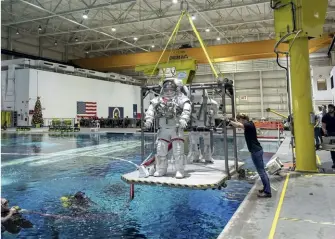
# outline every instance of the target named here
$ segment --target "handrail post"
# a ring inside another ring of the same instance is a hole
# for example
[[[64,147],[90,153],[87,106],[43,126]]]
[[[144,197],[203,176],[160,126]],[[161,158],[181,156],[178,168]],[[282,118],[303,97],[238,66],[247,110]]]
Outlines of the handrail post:
[[[237,144],[237,136],[236,129],[237,128],[233,127],[233,148],[234,162],[235,170],[237,173],[238,169],[238,161]],[[235,108],[235,94],[231,95],[232,114],[232,116],[235,120],[236,115]]]
[[[141,160],[143,163],[144,157],[144,92],[143,87],[141,87],[141,92],[140,90],[141,97],[140,95],[141,99]]]
[[[229,163],[228,158],[228,147],[227,134],[227,130],[226,119],[224,119],[223,128],[224,145],[225,165],[226,173],[229,180],[230,177]],[[221,85],[222,95],[222,113],[225,117],[226,111],[226,94],[224,84]]]

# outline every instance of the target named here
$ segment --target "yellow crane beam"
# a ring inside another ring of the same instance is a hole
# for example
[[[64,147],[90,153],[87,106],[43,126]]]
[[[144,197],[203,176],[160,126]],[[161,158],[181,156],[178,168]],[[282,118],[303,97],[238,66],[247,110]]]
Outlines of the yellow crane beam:
[[[258,41],[210,46],[206,47],[208,54],[211,58],[212,62],[226,62],[248,60],[266,58],[273,58],[276,56],[273,50],[276,40],[264,40],[262,41]],[[157,63],[161,55],[162,51],[158,51],[154,52],[150,52],[121,55],[116,55],[109,57],[86,58],[74,60],[74,64],[87,69],[91,69],[99,71],[108,71],[119,70],[123,68],[134,68],[138,65],[148,65]],[[168,51],[163,54],[160,61],[162,63],[167,62],[169,57],[171,60],[190,59],[196,60],[198,64],[204,64],[208,63],[208,59],[201,48],[190,48],[186,49],[181,49],[173,51],[171,55]],[[331,37],[327,35],[309,41],[309,49],[310,53],[317,51],[317,50],[328,46],[331,42]],[[287,51],[287,45],[283,45],[278,49],[282,51]]]

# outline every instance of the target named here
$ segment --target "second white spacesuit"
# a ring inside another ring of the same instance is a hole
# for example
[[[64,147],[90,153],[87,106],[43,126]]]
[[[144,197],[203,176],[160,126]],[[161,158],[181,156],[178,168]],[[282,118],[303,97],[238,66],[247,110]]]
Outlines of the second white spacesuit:
[[[158,177],[163,176],[167,173],[168,163],[168,146],[171,141],[172,143],[173,157],[174,158],[176,173],[175,178],[184,178],[184,164],[185,166],[184,157],[185,159],[184,150],[184,130],[187,126],[189,119],[190,121],[191,107],[189,98],[180,91],[182,85],[178,81],[177,79],[172,78],[164,79],[160,96],[153,99],[145,115],[145,127],[149,129],[152,125],[155,118],[159,118],[159,126],[157,150],[157,154],[155,160],[156,163],[154,176]]]
[[[189,163],[195,162],[210,163],[214,161],[212,157],[211,138],[211,134],[209,128],[215,125],[214,118],[218,110],[218,106],[217,102],[209,98],[205,106],[200,107],[200,103],[195,107],[195,111],[192,123],[192,125],[196,125],[193,129],[189,134],[189,140],[190,144],[189,153],[187,157]],[[203,102],[203,96],[195,93],[194,97],[196,102]],[[201,137],[203,140],[203,152],[201,152],[200,141]],[[204,113],[206,113],[206,122],[204,122]]]

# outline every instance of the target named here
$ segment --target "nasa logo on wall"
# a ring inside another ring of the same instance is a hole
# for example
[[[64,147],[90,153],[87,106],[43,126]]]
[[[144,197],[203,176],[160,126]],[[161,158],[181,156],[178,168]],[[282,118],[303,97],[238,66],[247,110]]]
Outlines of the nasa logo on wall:
[[[114,108],[113,113],[113,117],[115,118],[116,117],[120,117],[120,112],[119,108]]]
[[[179,72],[177,76],[178,79],[183,79],[187,77],[187,73],[185,72]]]

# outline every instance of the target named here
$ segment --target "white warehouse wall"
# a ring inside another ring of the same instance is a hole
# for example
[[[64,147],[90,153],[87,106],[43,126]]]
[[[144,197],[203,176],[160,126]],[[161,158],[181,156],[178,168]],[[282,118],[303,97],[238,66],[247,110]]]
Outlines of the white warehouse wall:
[[[330,77],[330,73],[333,67],[331,66],[323,66],[321,67],[312,67],[312,77],[313,95],[313,99],[317,101],[322,100],[330,100],[332,99],[332,95],[330,90],[328,89],[331,89]],[[327,81],[327,90],[318,90],[317,83],[318,79],[326,79]]]
[[[223,75],[229,79],[234,80],[235,89],[236,109],[237,112],[241,112],[249,114],[252,118],[259,119],[263,117],[274,119],[280,119],[282,118],[272,113],[266,112],[267,107],[285,115],[288,115],[287,98],[287,91],[285,71],[281,70],[271,70],[269,71],[260,71],[244,72],[228,73]],[[194,82],[198,83],[215,82],[213,75],[196,75]],[[227,112],[231,112],[230,100],[227,98],[226,102],[227,104]],[[214,99],[220,103],[221,103],[221,99],[219,97]]]
[[[137,104],[139,112],[140,96],[140,87],[113,82],[104,81],[82,77],[32,69],[23,69],[29,71],[29,85],[30,109],[34,109],[35,101],[39,95],[41,98],[42,107],[45,108],[43,115],[44,118],[72,118],[76,117],[77,105],[77,101],[97,102],[97,117],[108,117],[109,111],[109,107],[124,107],[124,117],[129,116],[131,119],[133,115],[133,104]]]
[[[29,72],[28,72],[24,70],[15,70],[15,85],[14,83],[15,91],[15,109],[17,112],[17,125],[20,126],[26,126],[30,125],[31,120],[29,117],[29,109],[33,109],[35,108],[30,108],[29,91]]]
[[[43,110],[43,118],[75,118],[77,113],[77,101],[97,102],[97,117],[108,117],[109,113],[109,107],[124,107],[124,117],[128,116],[129,118],[133,118],[133,104],[137,104],[137,112],[140,112],[140,86],[129,85],[113,82],[104,81],[76,76],[32,69],[15,69],[15,84],[9,84],[7,88],[7,98],[1,98],[4,103],[4,109],[10,110],[14,110],[18,112],[18,126],[30,125],[32,115],[29,116],[29,110],[33,110],[36,102],[37,96],[41,96],[41,102]],[[2,89],[2,96],[5,96],[5,88],[8,71],[2,71],[2,77],[1,81]]]
[[[333,101],[333,96],[331,91],[331,87],[330,74],[333,67],[331,66],[326,66],[320,67],[314,66],[316,67],[312,67],[312,71],[311,77],[312,75],[312,81],[313,97],[314,109],[317,110],[317,106],[323,104],[327,104]],[[317,83],[318,79],[326,79],[327,86],[327,90],[319,90],[317,86]]]

